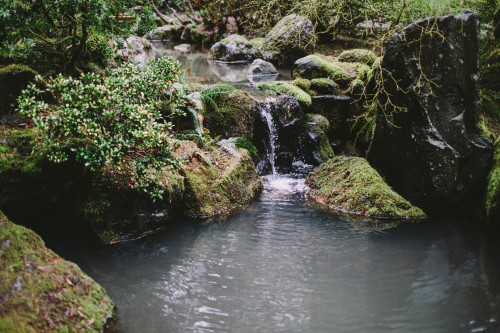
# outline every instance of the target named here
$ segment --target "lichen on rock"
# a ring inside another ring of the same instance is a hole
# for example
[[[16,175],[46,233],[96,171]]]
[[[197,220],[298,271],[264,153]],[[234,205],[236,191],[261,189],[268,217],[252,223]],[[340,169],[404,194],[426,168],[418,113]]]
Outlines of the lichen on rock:
[[[423,211],[413,205],[391,189],[385,182],[376,170],[372,168],[364,158],[338,156],[324,163],[307,177],[306,182],[310,189],[307,195],[313,200],[329,208],[349,213],[377,218],[401,218],[411,219],[427,217]]]
[[[30,230],[12,223],[0,211],[0,282],[0,332],[44,332],[48,331],[67,332],[87,331],[92,332],[103,332],[108,319],[112,317],[115,305],[103,288],[82,272],[78,266],[63,259],[47,248],[39,236]]]

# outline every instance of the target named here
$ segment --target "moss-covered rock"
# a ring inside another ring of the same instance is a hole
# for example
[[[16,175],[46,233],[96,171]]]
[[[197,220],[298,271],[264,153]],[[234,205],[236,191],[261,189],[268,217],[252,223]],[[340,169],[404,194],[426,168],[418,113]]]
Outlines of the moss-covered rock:
[[[173,24],[169,24],[171,25],[166,25],[159,27],[145,35],[144,36],[145,39],[152,41],[174,41],[179,39],[181,35],[182,26],[177,25]]]
[[[322,56],[315,54],[298,59],[294,64],[292,74],[294,79],[299,78],[313,79],[318,78],[328,78],[334,81],[342,87],[347,88],[353,79],[350,74],[340,67],[340,66],[329,61]]]
[[[315,114],[306,114],[304,118],[303,129],[300,138],[300,142],[299,153],[307,164],[318,165],[325,162],[334,156],[334,152],[330,145],[327,134],[329,127],[329,123],[325,116]]]
[[[260,51],[261,51],[263,45],[265,40],[265,38],[261,37],[257,37],[259,38],[256,38],[249,40],[249,43],[254,46]]]
[[[249,153],[245,150],[238,150],[237,153],[227,151],[223,148],[215,149],[209,152],[200,150],[194,143],[187,143],[182,146],[182,151],[178,151],[189,163],[184,169],[186,191],[184,200],[185,204],[184,214],[193,217],[208,217],[229,213],[251,202],[261,191],[263,187],[262,181],[256,170]]]
[[[204,118],[204,125],[210,132],[212,136],[220,136],[225,139],[232,137],[241,137],[251,141],[254,128],[255,116],[258,111],[255,106],[253,100],[248,93],[240,90],[233,90],[226,94],[217,95],[212,95],[214,103],[205,103]]]
[[[342,52],[339,57],[338,60],[341,62],[346,62],[353,63],[355,62],[365,64],[369,66],[370,66],[376,61],[377,57],[372,51],[365,49],[350,49],[352,50],[347,50]]]
[[[332,80],[325,78],[320,78],[318,79],[312,79],[310,88],[315,91],[322,95],[339,95],[340,93],[340,89],[338,85]]]
[[[293,14],[285,17],[277,23],[275,27],[267,34],[261,49],[264,60],[268,61],[279,67],[289,66],[297,59],[313,52],[316,42],[316,38],[312,22],[306,17]]]
[[[306,92],[297,86],[287,82],[277,81],[272,82],[268,82],[260,83],[258,86],[259,89],[267,89],[273,91],[277,93],[291,96],[295,98],[302,106],[309,107],[311,104],[311,96]]]
[[[251,61],[255,59],[260,57],[260,53],[258,49],[249,42],[244,36],[233,34],[221,40],[213,45],[210,50],[209,54],[209,58],[211,59],[228,62],[241,61]]]
[[[495,141],[494,147],[494,163],[491,171],[488,176],[488,182],[486,196],[485,208],[486,212],[486,216],[489,222],[495,224],[495,227],[499,227],[500,215],[500,138]]]
[[[307,177],[306,183],[310,188],[309,197],[321,204],[335,210],[377,218],[425,218],[425,214],[422,210],[414,206],[390,188],[384,181],[377,171],[371,167],[365,159],[357,157],[350,157],[338,156],[324,163]]]
[[[11,105],[16,104],[16,98],[20,95],[21,91],[27,88],[29,82],[34,80],[35,77],[38,73],[26,65],[18,64],[12,64],[6,66],[0,67],[0,116],[11,112],[15,110],[15,107],[11,107]]]
[[[113,315],[114,303],[107,295],[105,290],[80,270],[78,266],[63,259],[47,248],[39,236],[30,230],[12,223],[0,212],[0,282],[0,332],[46,332],[50,331],[65,332],[76,332],[84,330],[90,332],[100,332],[104,331],[107,320]]]

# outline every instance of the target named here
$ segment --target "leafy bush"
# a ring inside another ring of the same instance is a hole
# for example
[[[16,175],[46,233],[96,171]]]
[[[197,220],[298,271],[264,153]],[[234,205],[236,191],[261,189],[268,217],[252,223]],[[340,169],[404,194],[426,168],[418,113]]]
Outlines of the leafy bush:
[[[182,164],[172,156],[171,149],[174,143],[172,132],[172,124],[166,119],[169,114],[182,114],[189,103],[186,99],[181,85],[182,81],[179,75],[180,64],[169,58],[160,58],[155,62],[151,60],[143,71],[137,63],[129,63],[113,71],[106,78],[92,73],[83,74],[77,79],[63,76],[51,77],[45,83],[39,75],[36,82],[30,85],[18,99],[20,112],[33,120],[34,124],[41,129],[44,137],[44,143],[49,159],[55,162],[62,162],[72,158],[84,163],[92,170],[99,170],[103,168],[116,169],[130,177],[130,186],[145,191],[153,197],[161,197],[162,187],[169,185],[161,182],[160,171],[168,166],[178,169]],[[68,149],[67,140],[74,142]]]

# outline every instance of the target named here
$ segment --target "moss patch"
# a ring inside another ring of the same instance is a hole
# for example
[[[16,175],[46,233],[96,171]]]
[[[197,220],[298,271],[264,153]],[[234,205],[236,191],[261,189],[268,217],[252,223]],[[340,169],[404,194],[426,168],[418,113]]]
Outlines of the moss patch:
[[[187,216],[200,217],[207,217],[224,214],[239,208],[251,202],[254,197],[261,192],[263,186],[261,178],[257,173],[248,151],[241,149],[234,155],[222,149],[215,149],[211,151],[202,151],[192,143],[186,143],[176,153],[188,162],[184,169],[186,194],[184,201],[186,205],[184,212]]]
[[[249,40],[249,43],[254,46],[260,51],[262,48],[263,44],[265,40],[265,38],[261,37],[257,38],[256,38]]]
[[[344,62],[348,62],[353,63],[355,62],[369,65],[370,66],[376,61],[377,57],[372,51],[365,49],[350,49],[352,50],[347,50],[342,52],[339,57],[339,61]]]
[[[70,332],[82,331],[99,332],[104,331],[106,320],[113,315],[114,303],[107,295],[104,289],[81,271],[78,266],[61,258],[46,247],[40,237],[30,230],[12,223],[0,212],[0,282],[0,332],[43,332],[47,331]]]
[[[357,157],[350,157],[338,156],[324,163],[307,177],[306,183],[310,188],[309,196],[314,200],[330,208],[350,213],[378,218],[422,218],[427,216],[422,210],[414,206],[391,189],[384,181],[377,171],[372,168],[365,159]]]
[[[288,95],[293,97],[302,105],[306,107],[310,106],[312,102],[311,96],[306,92],[300,88],[290,83],[284,82],[277,81],[273,82],[265,82],[258,85],[258,89],[267,89],[276,92],[276,93]]]
[[[329,57],[316,54],[313,54],[300,59],[295,63],[292,74],[294,79],[299,78],[313,79],[316,78],[330,78],[342,87],[347,87],[352,80],[353,79],[349,73],[348,73],[337,64],[333,63]]]
[[[42,154],[32,154],[34,146],[39,143],[39,131],[35,129],[27,129],[23,130],[10,128],[5,126],[0,126],[0,172],[4,171],[12,171],[16,170],[28,174],[35,174],[41,172],[40,163],[43,158]]]
[[[311,82],[311,89],[318,92],[319,94],[332,95],[339,95],[340,93],[340,89],[338,85],[332,80],[325,78],[320,78],[318,79],[312,79]]]

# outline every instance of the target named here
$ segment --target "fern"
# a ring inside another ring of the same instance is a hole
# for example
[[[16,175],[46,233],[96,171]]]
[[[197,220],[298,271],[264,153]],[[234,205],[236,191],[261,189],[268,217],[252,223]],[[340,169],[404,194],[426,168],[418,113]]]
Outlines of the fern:
[[[215,110],[218,114],[220,111],[217,104],[215,100],[224,95],[229,93],[234,90],[236,90],[236,88],[228,84],[217,83],[219,84],[212,85],[206,88],[201,91],[201,100],[203,108],[206,112],[210,107]]]

